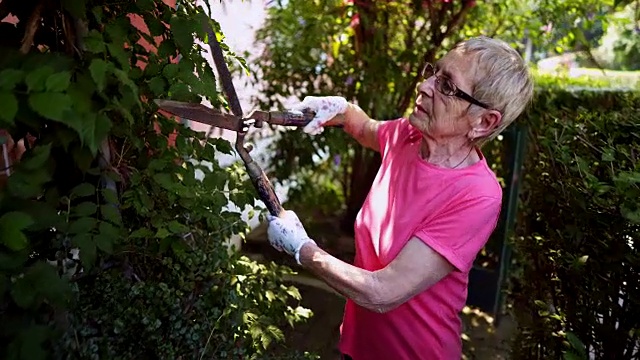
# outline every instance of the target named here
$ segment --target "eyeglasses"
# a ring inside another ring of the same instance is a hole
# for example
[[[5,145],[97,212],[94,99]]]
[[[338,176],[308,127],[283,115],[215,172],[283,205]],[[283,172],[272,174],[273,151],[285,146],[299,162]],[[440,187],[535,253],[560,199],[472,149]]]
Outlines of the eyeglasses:
[[[464,92],[457,87],[449,78],[441,76],[436,75],[436,70],[434,66],[430,63],[426,63],[422,70],[421,75],[425,80],[433,76],[435,77],[436,89],[441,93],[447,96],[454,96],[462,99],[486,109],[490,109],[490,106],[484,103],[477,100],[470,95]]]

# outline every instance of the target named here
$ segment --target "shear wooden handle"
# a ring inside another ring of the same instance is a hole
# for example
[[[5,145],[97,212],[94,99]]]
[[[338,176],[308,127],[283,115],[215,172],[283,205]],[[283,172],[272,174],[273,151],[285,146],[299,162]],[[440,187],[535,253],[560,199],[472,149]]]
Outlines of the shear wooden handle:
[[[279,200],[271,183],[264,172],[254,161],[246,165],[247,170],[253,184],[257,191],[260,198],[265,204],[271,215],[279,217],[284,214],[284,209]]]

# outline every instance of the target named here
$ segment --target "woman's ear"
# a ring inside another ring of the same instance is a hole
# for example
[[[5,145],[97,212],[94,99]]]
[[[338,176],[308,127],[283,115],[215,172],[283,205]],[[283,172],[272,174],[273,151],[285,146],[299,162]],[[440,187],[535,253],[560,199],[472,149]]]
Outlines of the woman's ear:
[[[469,134],[469,138],[475,139],[479,138],[483,138],[488,136],[501,124],[502,116],[500,112],[496,110],[486,110],[480,117],[476,119]]]

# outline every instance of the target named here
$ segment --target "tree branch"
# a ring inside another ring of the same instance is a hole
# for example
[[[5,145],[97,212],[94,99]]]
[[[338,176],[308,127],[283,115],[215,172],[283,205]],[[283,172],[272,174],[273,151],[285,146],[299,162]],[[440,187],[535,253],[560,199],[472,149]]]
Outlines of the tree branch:
[[[441,35],[440,43],[450,34],[452,30],[460,26],[466,14],[471,7],[467,1],[463,1],[461,9],[456,13],[448,24],[446,29]]]
[[[439,31],[440,27],[435,27],[433,23],[430,24],[433,31],[431,45],[423,58],[425,62],[433,60],[442,43],[451,32],[462,23],[466,14],[471,7],[470,3],[466,1],[463,1],[461,9],[456,13],[453,16],[447,25],[446,30],[443,32]],[[397,106],[397,111],[404,113],[410,102],[416,86],[420,78],[420,74],[417,72],[413,79],[407,87],[401,98],[399,100]],[[433,13],[430,0],[428,3],[430,14]]]
[[[36,6],[27,23],[25,29],[25,33],[21,43],[20,53],[27,54],[31,48],[35,34],[39,26],[39,22],[41,18],[41,13],[44,6],[45,0],[40,0]]]

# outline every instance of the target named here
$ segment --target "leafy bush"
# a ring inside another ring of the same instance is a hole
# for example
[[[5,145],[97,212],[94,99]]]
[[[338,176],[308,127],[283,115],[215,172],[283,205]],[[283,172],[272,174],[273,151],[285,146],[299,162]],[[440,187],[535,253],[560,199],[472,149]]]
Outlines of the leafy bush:
[[[601,88],[578,89],[542,81],[546,85],[538,89],[535,100],[525,119],[531,131],[526,161],[517,231],[513,244],[518,263],[510,291],[514,315],[520,327],[513,346],[513,354],[516,359],[585,359],[637,359],[640,353],[640,250],[638,246],[640,235],[640,163],[638,159],[640,151],[640,93]]]
[[[225,207],[230,201],[242,208],[255,202],[254,192],[241,166],[219,167],[215,155],[232,152],[229,142],[205,137],[160,114],[149,99],[168,96],[177,100],[200,102],[201,97],[221,107],[213,72],[193,38],[205,39],[204,24],[218,28],[201,9],[189,2],[181,3],[178,11],[162,2],[149,0],[112,2],[94,1],[30,2],[9,0],[0,2],[0,19],[10,12],[20,20],[16,25],[1,23],[3,56],[0,60],[0,124],[16,142],[25,138],[26,153],[12,167],[7,183],[0,191],[0,359],[150,358],[253,358],[263,352],[271,341],[283,338],[279,326],[299,322],[310,313],[297,305],[300,296],[295,288],[282,285],[282,276],[291,270],[274,265],[260,265],[228,250],[228,237],[248,231],[246,222]],[[142,31],[129,20],[143,18],[149,32]],[[141,45],[144,41],[158,46],[155,52]],[[211,168],[196,164],[204,161],[213,163]],[[201,181],[195,178],[196,170],[204,174]]]

